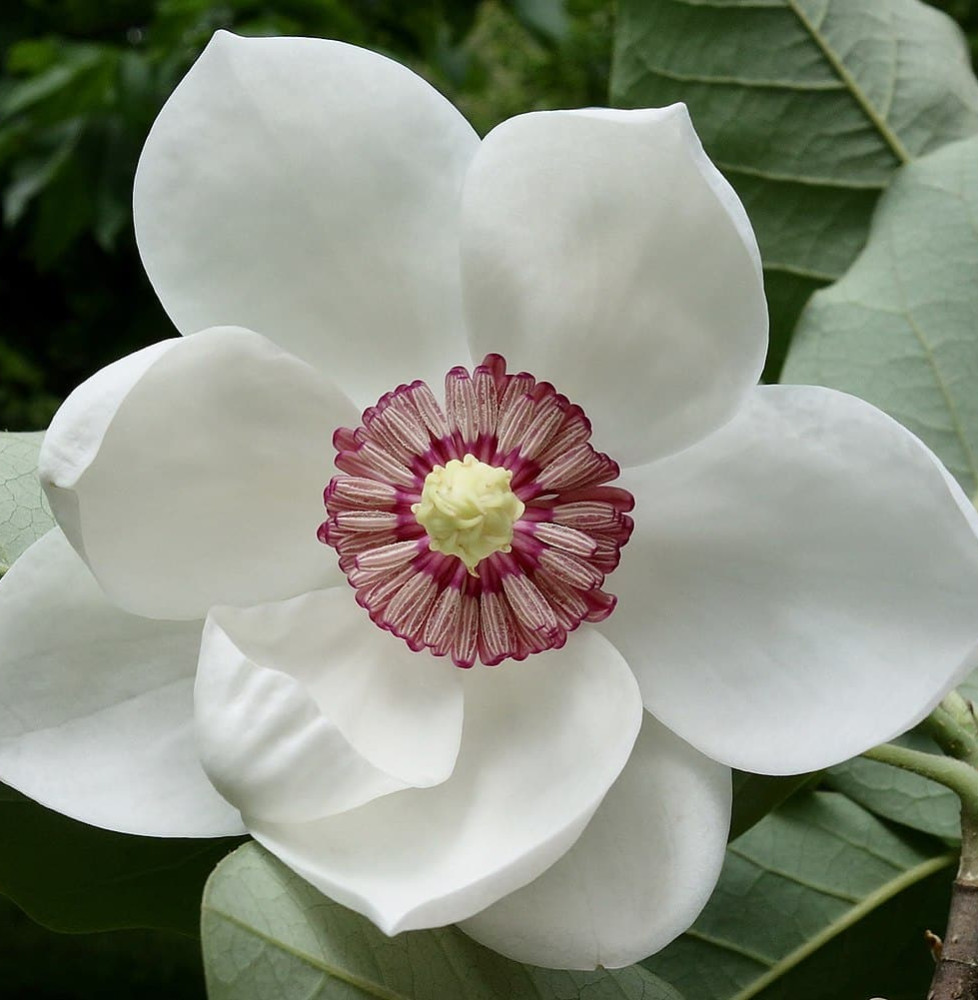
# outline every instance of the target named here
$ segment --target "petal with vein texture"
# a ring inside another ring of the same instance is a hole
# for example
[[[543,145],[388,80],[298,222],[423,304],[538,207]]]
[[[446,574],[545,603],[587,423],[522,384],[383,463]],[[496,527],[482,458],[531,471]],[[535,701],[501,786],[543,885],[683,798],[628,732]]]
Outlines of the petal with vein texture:
[[[767,347],[767,316],[757,248],[745,212],[730,187],[706,157],[682,104],[663,109],[529,113],[503,123],[487,136],[466,178],[462,215],[463,283],[474,357],[492,351],[505,355],[514,371],[524,368],[549,381],[583,407],[594,425],[595,445],[626,466],[674,452],[709,433],[730,418],[759,377]]]
[[[339,42],[308,38],[243,38],[219,31],[163,108],[146,141],[135,179],[134,216],[138,246],[149,277],[176,327],[185,335],[213,325],[234,324],[258,330],[336,379],[363,408],[399,383],[422,377],[438,383],[447,369],[468,360],[462,329],[458,257],[458,199],[465,170],[479,143],[474,131],[450,103],[413,72],[376,53]]]
[[[112,601],[132,612],[160,618],[202,618],[215,603],[248,604],[284,598],[339,581],[342,575],[315,535],[322,518],[322,490],[329,477],[330,438],[334,429],[356,416],[352,404],[311,367],[256,334],[236,328],[215,328],[191,338],[179,338],[149,347],[101,370],[72,393],[52,420],[39,457],[39,471],[58,521]]]
[[[460,671],[448,661],[418,654],[375,626],[356,605],[351,590],[344,586],[250,609],[218,608],[211,612],[205,627],[195,694],[198,742],[205,770],[225,797],[249,816],[275,822],[305,821],[344,811],[401,788],[437,785],[449,778],[455,765],[462,730],[463,698]]]
[[[194,744],[192,690],[202,623],[164,621],[135,617],[111,605],[60,531],[54,529],[24,552],[0,583],[0,779],[46,806],[89,824],[132,834],[177,837],[212,837],[244,832],[239,814],[217,794],[200,767]]]
[[[621,483],[636,496],[635,530],[615,578],[621,601],[603,627],[635,669],[648,710],[703,752],[734,767],[761,773],[800,773],[833,765],[914,726],[974,664],[978,629],[978,543],[967,501],[923,443],[885,414],[855,397],[816,387],[768,386],[757,389],[739,416],[703,442],[675,456],[626,473]]]
[[[705,757],[647,714],[630,760],[576,844],[541,877],[461,924],[463,930],[485,945],[517,961],[545,967],[577,969],[621,968],[658,951],[690,926],[711,895],[723,863],[730,820],[731,784],[729,769]]]
[[[539,875],[571,846],[626,763],[641,724],[641,701],[630,669],[611,644],[595,630],[582,628],[564,648],[494,668],[477,668],[465,673],[465,721],[461,748],[453,777],[434,788],[397,792],[335,817],[303,824],[275,824],[245,818],[253,835],[301,876],[332,898],[368,916],[387,933],[442,925],[466,918]]]

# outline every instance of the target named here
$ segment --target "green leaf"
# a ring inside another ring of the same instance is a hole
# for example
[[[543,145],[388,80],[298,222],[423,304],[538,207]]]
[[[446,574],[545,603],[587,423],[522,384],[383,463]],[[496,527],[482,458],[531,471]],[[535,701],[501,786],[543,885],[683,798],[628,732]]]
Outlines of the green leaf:
[[[520,21],[546,38],[556,41],[565,40],[569,30],[569,20],[565,0],[511,0],[514,12]]]
[[[482,947],[454,928],[407,932],[390,939],[364,918],[327,899],[254,843],[248,843],[220,864],[207,884],[204,895],[202,933],[209,1000],[279,1000],[283,997],[347,1000],[499,1000],[681,1000],[680,995],[638,965],[619,971],[567,972],[533,968],[504,959]]]
[[[888,996],[889,1000],[923,996],[932,971],[932,961],[921,941],[928,924],[942,930],[956,855],[935,839],[894,829],[843,796],[827,791],[795,797],[730,846],[716,892],[691,930],[658,955],[646,961],[646,966],[697,1000],[822,1000],[826,997]],[[895,961],[902,948],[907,951],[906,960]]]
[[[53,148],[46,150],[43,156],[19,158],[12,171],[12,181],[3,192],[3,221],[9,228],[21,219],[33,200],[43,191],[50,186],[70,162],[76,151],[82,132],[82,120],[74,119],[51,129],[45,137]]]
[[[924,777],[872,760],[857,758],[829,769],[825,774],[825,786],[848,796],[879,816],[950,841],[959,841],[961,837],[959,800],[955,794],[945,787]],[[925,732],[912,730],[892,742],[927,753],[940,754],[941,750]],[[973,702],[978,696],[978,670],[964,680],[958,687],[959,695]]]
[[[685,100],[707,151],[740,193],[756,230],[764,261],[772,324],[772,346],[767,377],[775,377],[800,309],[812,291],[839,278],[862,247],[876,199],[900,164],[978,130],[978,88],[959,29],[944,14],[914,0],[621,0],[612,81],[613,102],[626,107],[655,106]]]
[[[37,477],[37,457],[43,438],[43,432],[25,433],[0,433],[0,576],[4,573],[21,553],[55,524]]]
[[[183,840],[131,836],[88,826],[45,808],[12,789],[0,786],[0,890],[37,922],[55,931],[78,932],[131,928],[170,929],[193,935],[198,932],[199,908],[204,883],[215,865],[241,839]]]
[[[820,773],[780,776],[768,776],[734,770],[733,775],[733,803],[729,839],[734,841],[791,796],[806,786],[819,781]]]
[[[122,997],[143,1000],[206,1000],[199,941],[174,931],[150,930],[125,930],[88,934],[59,934],[40,927],[10,902],[0,897],[0,994],[7,1000],[94,1000],[111,1000]]]
[[[917,830],[951,841],[959,841],[961,836],[959,799],[949,789],[931,780],[880,762],[858,757],[829,769],[825,774],[824,785],[847,796],[877,815]],[[892,742],[925,752],[940,754],[940,748],[925,735],[912,731]]]
[[[978,395],[974,390],[978,373],[978,338],[974,335],[978,306],[978,138],[947,146],[902,170],[880,203],[866,248],[842,280],[815,296],[802,317],[783,375],[787,381],[820,384],[851,392],[882,408],[927,442],[972,498],[978,490]]]
[[[55,63],[38,74],[11,87],[0,104],[0,116],[12,117],[60,94],[70,93],[86,75],[99,67],[106,57],[107,50],[96,46],[76,44],[64,47]]]
[[[7,51],[5,68],[7,73],[15,75],[36,75],[49,68],[59,60],[61,46],[52,38],[35,38],[15,42]]]

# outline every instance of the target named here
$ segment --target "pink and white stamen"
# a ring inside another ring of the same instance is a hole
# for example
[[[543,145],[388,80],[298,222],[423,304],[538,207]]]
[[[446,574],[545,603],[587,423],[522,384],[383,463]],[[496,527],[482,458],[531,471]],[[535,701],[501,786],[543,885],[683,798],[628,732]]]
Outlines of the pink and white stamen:
[[[338,552],[339,564],[373,622],[404,640],[414,650],[449,656],[457,666],[490,665],[565,645],[568,634],[584,622],[599,622],[612,613],[617,599],[602,589],[632,531],[632,494],[607,484],[619,476],[619,465],[590,445],[591,425],[581,408],[529,373],[507,374],[505,359],[492,353],[471,373],[459,366],[446,374],[444,408],[424,381],[399,386],[364,412],[361,427],[338,429],[333,436],[338,474],[323,493],[328,516],[317,536]],[[430,473],[441,474],[453,459],[470,464],[475,459],[497,471],[503,468],[522,513],[512,525],[512,541],[468,567],[461,557],[434,550],[435,542],[416,514]]]

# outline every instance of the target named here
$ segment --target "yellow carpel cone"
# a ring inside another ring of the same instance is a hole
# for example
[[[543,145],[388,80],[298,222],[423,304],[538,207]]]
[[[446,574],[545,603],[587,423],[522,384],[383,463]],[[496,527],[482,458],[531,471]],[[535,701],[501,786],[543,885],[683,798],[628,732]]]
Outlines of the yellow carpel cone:
[[[442,554],[457,556],[466,566],[470,575],[477,576],[475,568],[481,561],[496,552],[510,552],[514,526],[524,513],[525,505],[510,488],[512,472],[505,468],[488,465],[467,453],[462,460],[452,459],[444,466],[436,465],[425,479],[420,502],[412,505],[412,511],[429,536],[429,548]]]

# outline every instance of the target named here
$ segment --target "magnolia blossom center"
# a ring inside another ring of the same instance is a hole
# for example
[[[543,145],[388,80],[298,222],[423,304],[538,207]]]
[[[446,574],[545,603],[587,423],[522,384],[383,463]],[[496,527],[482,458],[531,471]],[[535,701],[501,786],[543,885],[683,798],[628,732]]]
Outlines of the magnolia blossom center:
[[[459,366],[446,374],[444,406],[423,381],[397,387],[364,412],[361,426],[334,432],[338,473],[323,493],[328,517],[319,528],[319,540],[337,550],[340,566],[374,624],[403,639],[412,649],[450,657],[457,666],[491,665],[561,646],[582,622],[599,622],[612,613],[617,599],[603,589],[606,576],[615,569],[633,526],[631,493],[608,484],[620,474],[616,463],[590,445],[591,426],[581,408],[529,373],[508,373],[502,357],[490,354],[471,372]]]
[[[425,479],[420,502],[412,505],[412,512],[428,534],[430,549],[459,558],[466,566],[470,575],[478,577],[475,567],[484,559],[497,552],[510,553],[514,525],[523,515],[526,506],[511,489],[512,470],[487,464],[467,453],[463,460],[452,459],[445,465],[436,465]]]

